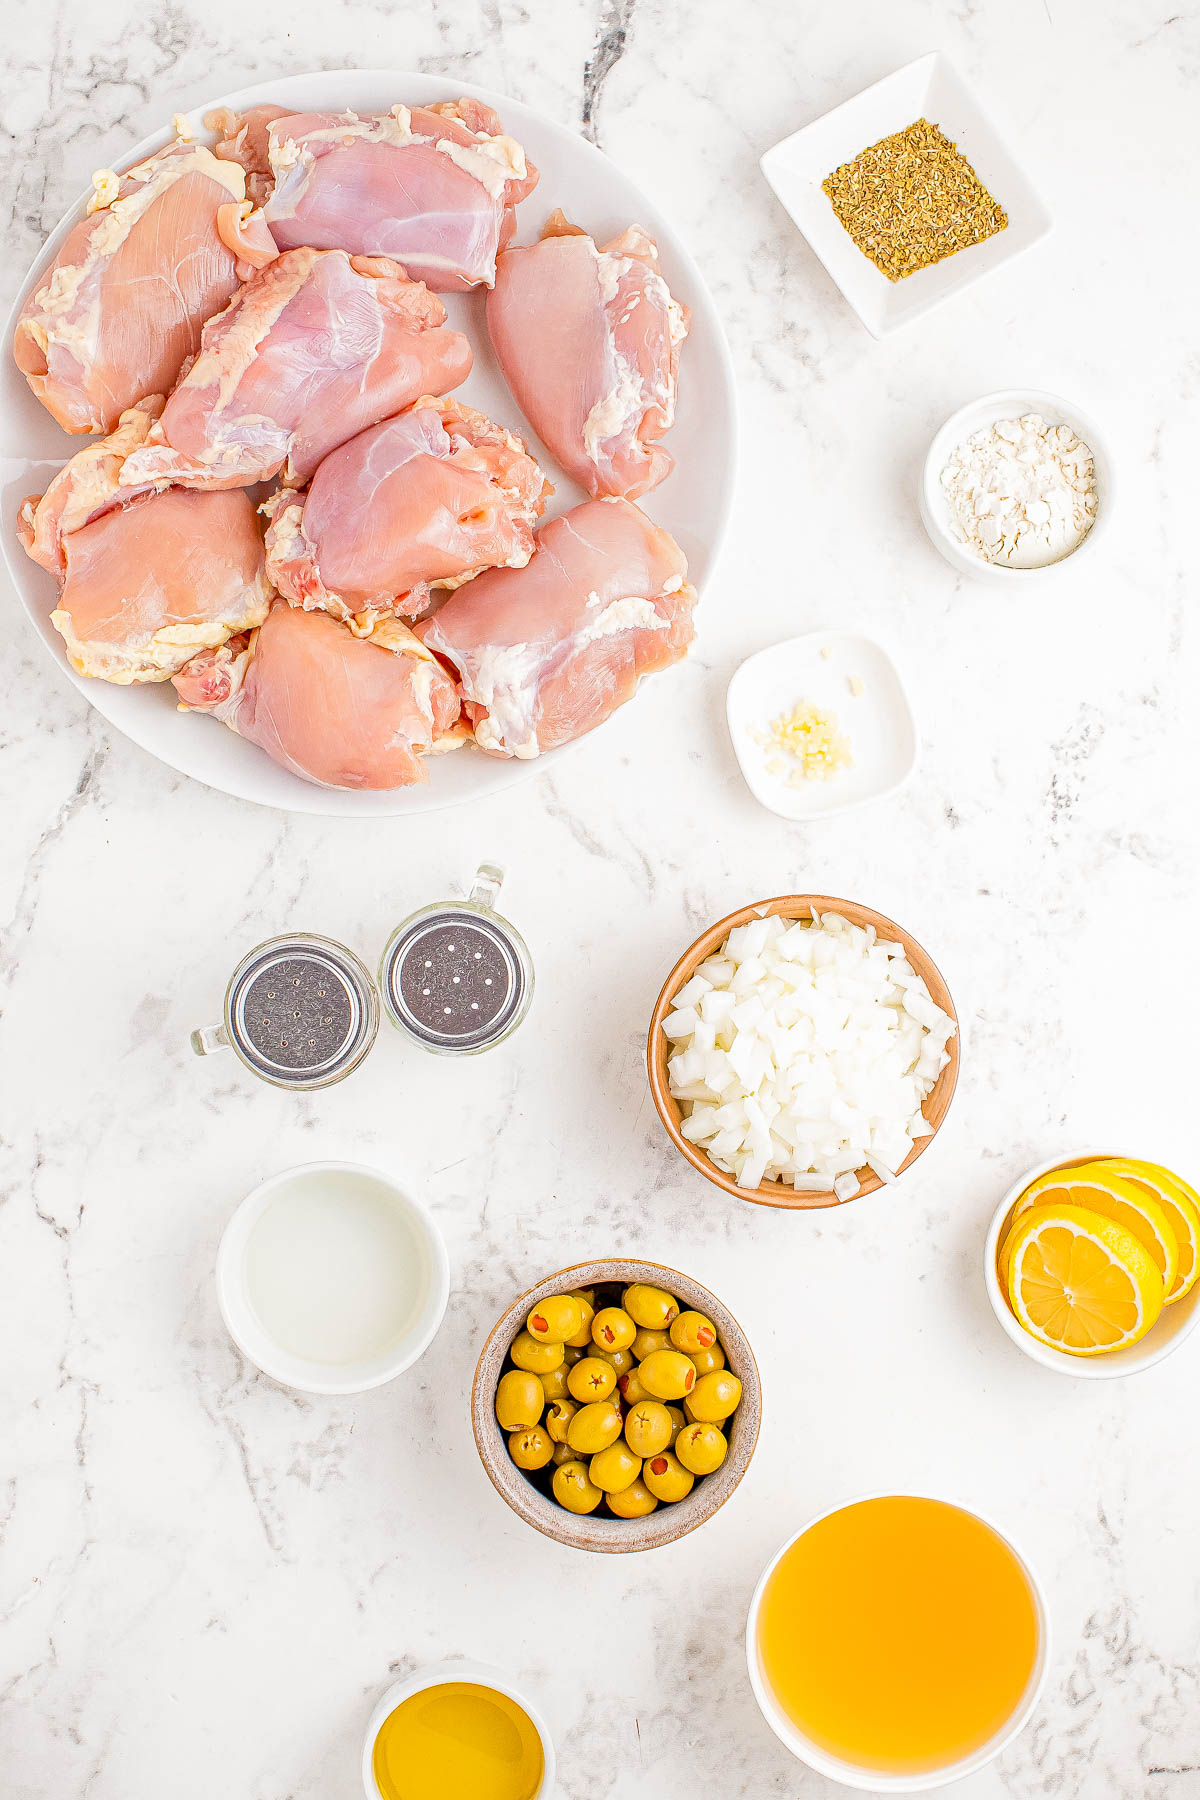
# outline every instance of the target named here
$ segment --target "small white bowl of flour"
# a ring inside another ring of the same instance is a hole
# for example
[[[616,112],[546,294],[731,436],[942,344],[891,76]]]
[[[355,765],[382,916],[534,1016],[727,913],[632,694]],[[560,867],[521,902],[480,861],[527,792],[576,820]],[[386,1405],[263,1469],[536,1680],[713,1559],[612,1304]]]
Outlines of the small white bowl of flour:
[[[1071,403],[1044,391],[1011,389],[989,394],[956,411],[935,436],[924,464],[919,493],[921,517],[933,544],[956,569],[974,577],[1012,581],[1046,573],[1093,546],[1112,512],[1112,466],[1096,424]]]

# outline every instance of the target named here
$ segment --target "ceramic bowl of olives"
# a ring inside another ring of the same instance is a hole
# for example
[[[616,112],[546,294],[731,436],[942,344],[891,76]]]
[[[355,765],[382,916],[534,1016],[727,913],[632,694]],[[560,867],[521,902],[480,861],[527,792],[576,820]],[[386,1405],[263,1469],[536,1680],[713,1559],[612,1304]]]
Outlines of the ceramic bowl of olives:
[[[754,1453],[761,1417],[761,1381],[749,1342],[733,1315],[707,1288],[677,1270],[644,1261],[608,1259],[559,1270],[520,1296],[492,1329],[479,1358],[472,1391],[473,1428],[480,1459],[498,1492],[522,1520],[572,1548],[613,1553],[656,1548],[682,1537],[705,1522],[723,1505],[740,1481]]]

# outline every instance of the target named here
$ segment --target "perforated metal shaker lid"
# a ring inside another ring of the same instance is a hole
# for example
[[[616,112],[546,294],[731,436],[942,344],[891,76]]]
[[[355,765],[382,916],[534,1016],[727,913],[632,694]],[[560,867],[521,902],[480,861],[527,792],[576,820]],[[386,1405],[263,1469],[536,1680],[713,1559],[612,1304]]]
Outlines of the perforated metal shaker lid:
[[[227,989],[223,1025],[192,1033],[192,1044],[198,1055],[229,1046],[253,1072],[278,1086],[301,1090],[317,1089],[338,1081],[359,1065],[375,1041],[379,1022],[378,993],[367,969],[349,949],[331,940],[311,934],[287,934],[256,947],[236,968]]]
[[[493,864],[482,865],[466,901],[449,901],[422,909],[398,926],[385,950],[379,979],[385,1005],[394,1024],[428,1049],[441,1054],[471,1054],[491,1047],[514,1030],[526,1013],[532,996],[533,970],[525,944],[513,927],[493,910],[503,875]]]

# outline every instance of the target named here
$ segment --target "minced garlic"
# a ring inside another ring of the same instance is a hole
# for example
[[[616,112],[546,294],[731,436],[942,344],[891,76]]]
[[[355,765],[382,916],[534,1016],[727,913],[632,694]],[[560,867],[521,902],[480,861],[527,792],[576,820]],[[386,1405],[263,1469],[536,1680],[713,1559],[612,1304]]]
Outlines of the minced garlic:
[[[851,766],[853,761],[849,741],[841,731],[834,714],[822,710],[811,700],[802,700],[790,711],[773,720],[766,731],[751,731],[750,735],[767,752],[766,767],[768,773],[786,779],[788,785],[798,787],[812,779],[828,780],[840,771]]]

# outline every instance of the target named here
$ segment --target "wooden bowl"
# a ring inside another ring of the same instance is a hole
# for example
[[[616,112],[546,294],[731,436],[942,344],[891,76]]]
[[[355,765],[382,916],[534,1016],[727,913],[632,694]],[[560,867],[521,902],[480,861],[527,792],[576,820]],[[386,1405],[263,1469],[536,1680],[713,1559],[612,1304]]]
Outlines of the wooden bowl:
[[[900,942],[913,968],[923,978],[934,1002],[958,1024],[953,1002],[940,972],[920,944],[891,920],[865,906],[823,895],[790,895],[753,903],[725,917],[702,934],[680,958],[664,983],[651,1018],[647,1041],[647,1066],[651,1092],[658,1114],[675,1148],[702,1175],[729,1194],[754,1203],[789,1209],[825,1208],[843,1203],[833,1191],[797,1190],[777,1180],[763,1180],[755,1189],[741,1188],[733,1177],[717,1167],[702,1149],[681,1135],[682,1109],[670,1092],[667,1067],[670,1044],[661,1028],[679,990],[709,956],[715,952],[734,928],[773,913],[797,920],[832,911],[858,926],[873,926],[881,939]],[[923,1152],[943,1123],[956,1087],[960,1060],[960,1034],[957,1030],[946,1046],[950,1058],[921,1109],[933,1132],[919,1139],[896,1173],[906,1172]],[[858,1171],[859,1189],[851,1200],[876,1191],[883,1182],[868,1166]]]
[[[539,1282],[513,1302],[490,1333],[478,1361],[472,1389],[472,1423],[479,1456],[496,1490],[524,1521],[561,1544],[593,1552],[618,1553],[655,1549],[685,1536],[711,1518],[737,1487],[749,1464],[757,1442],[761,1419],[761,1380],[749,1342],[734,1316],[707,1288],[677,1270],[657,1263],[623,1259],[603,1259],[566,1268]],[[506,1436],[495,1418],[494,1397],[509,1349],[535,1303],[557,1292],[606,1284],[644,1283],[664,1287],[680,1301],[682,1308],[703,1311],[715,1325],[730,1368],[742,1381],[742,1401],[727,1425],[728,1455],[720,1470],[697,1480],[684,1501],[661,1505],[647,1517],[625,1521],[600,1511],[586,1516],[572,1514],[547,1497],[510,1459]]]

